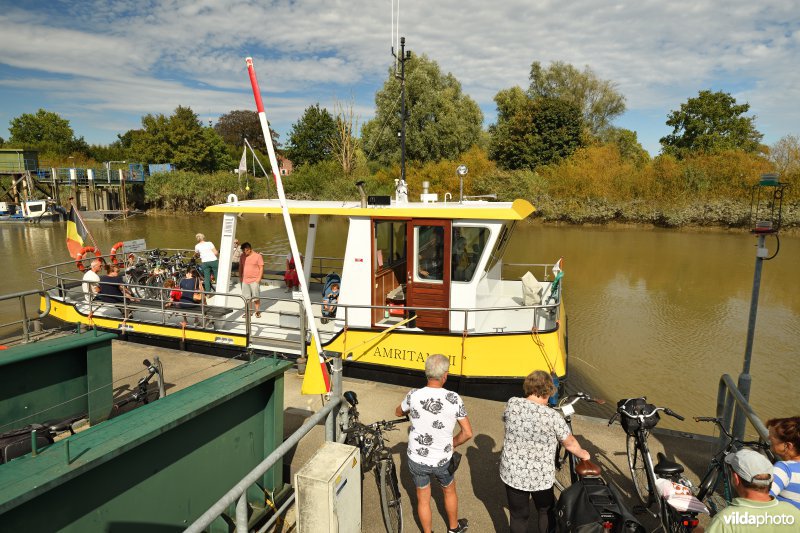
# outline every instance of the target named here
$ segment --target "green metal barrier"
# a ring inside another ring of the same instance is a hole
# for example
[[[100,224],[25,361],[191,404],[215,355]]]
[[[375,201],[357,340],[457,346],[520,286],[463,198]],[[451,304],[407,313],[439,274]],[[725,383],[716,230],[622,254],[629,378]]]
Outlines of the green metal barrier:
[[[283,399],[284,373],[292,364],[278,360],[258,359],[172,394],[44,448],[35,458],[29,455],[0,466],[0,529],[12,531],[72,531],[77,532],[182,531],[283,442]],[[264,491],[284,489],[282,464],[267,471],[252,491],[254,506],[264,505]],[[226,520],[220,518],[211,531],[228,530]]]
[[[38,423],[88,413],[90,424],[94,425],[108,418],[113,405],[111,348],[111,341],[118,337],[114,334],[91,331],[85,333],[17,346],[0,352],[0,433],[32,423]]]

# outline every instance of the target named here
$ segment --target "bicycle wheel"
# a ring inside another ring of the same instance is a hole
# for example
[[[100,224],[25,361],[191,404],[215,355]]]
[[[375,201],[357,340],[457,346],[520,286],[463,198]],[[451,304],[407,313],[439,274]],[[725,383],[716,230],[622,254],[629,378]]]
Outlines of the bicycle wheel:
[[[389,458],[380,461],[377,466],[378,484],[382,514],[385,526],[388,533],[401,533],[403,529],[403,524],[401,499],[395,465],[393,459]]]
[[[637,445],[636,437],[628,435],[626,444],[628,464],[631,472],[631,477],[635,487],[637,495],[645,506],[648,507],[654,502],[652,487],[651,489],[646,471],[647,467],[642,452]]]
[[[163,286],[164,280],[164,276],[160,274],[153,274],[147,278],[145,283],[146,287],[143,289],[145,299],[154,300],[158,300],[161,295],[161,289]]]
[[[555,488],[560,492],[571,486],[572,482],[570,468],[571,454],[559,442],[556,449],[555,464]]]
[[[729,486],[725,478],[725,474],[721,471],[719,466],[711,466],[701,483],[698,495],[709,509],[709,513],[712,517],[725,508],[732,497]]]

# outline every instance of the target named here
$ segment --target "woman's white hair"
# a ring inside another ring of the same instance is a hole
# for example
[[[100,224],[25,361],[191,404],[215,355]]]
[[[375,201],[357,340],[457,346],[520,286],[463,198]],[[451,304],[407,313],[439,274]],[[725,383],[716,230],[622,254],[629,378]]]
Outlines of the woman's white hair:
[[[205,239],[205,238],[204,234],[200,233],[196,234],[196,240],[200,241]]]
[[[449,370],[449,358],[441,354],[433,354],[426,359],[425,366],[425,374],[427,379],[441,380]]]

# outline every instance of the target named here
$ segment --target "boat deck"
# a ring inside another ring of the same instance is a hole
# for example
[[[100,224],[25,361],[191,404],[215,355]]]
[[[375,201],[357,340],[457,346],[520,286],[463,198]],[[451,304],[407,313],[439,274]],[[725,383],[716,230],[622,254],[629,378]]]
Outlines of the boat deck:
[[[240,287],[237,282],[225,296],[213,296],[200,312],[200,308],[186,309],[166,307],[162,301],[132,302],[126,306],[131,315],[128,321],[181,327],[186,322],[187,327],[199,328],[245,336],[249,325],[251,347],[264,350],[277,350],[295,355],[300,353],[301,325],[301,301],[292,299],[292,294],[286,291],[278,281],[261,284],[261,316],[257,318],[251,309],[250,317],[246,316]],[[86,316],[92,311],[94,317],[122,318],[122,312],[117,304],[86,303],[80,284],[67,290],[63,302],[75,305],[75,309]],[[321,284],[311,282],[310,289],[314,316],[322,341],[327,342],[335,335],[337,328],[334,321],[322,323]]]

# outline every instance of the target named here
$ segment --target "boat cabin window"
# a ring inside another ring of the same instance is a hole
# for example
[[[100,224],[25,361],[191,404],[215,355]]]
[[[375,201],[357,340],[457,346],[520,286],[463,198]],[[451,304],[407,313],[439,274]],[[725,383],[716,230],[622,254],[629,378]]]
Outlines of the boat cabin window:
[[[406,223],[403,221],[375,221],[375,228],[376,249],[375,258],[375,271],[394,266],[405,262],[406,256]]]
[[[40,213],[44,211],[44,204],[42,203],[30,203],[27,205],[28,209],[28,210],[31,214],[36,213]]]
[[[454,282],[469,282],[473,279],[477,265],[484,252],[490,233],[489,228],[485,227],[459,226],[453,226],[453,235],[451,261],[452,274],[450,279]]]
[[[505,252],[506,247],[516,224],[516,222],[506,222],[502,227],[498,238],[487,265],[486,270],[488,272],[501,260]]]
[[[444,270],[444,226],[433,226],[421,225],[414,227],[414,277],[415,281],[423,281],[427,283],[443,282]]]

